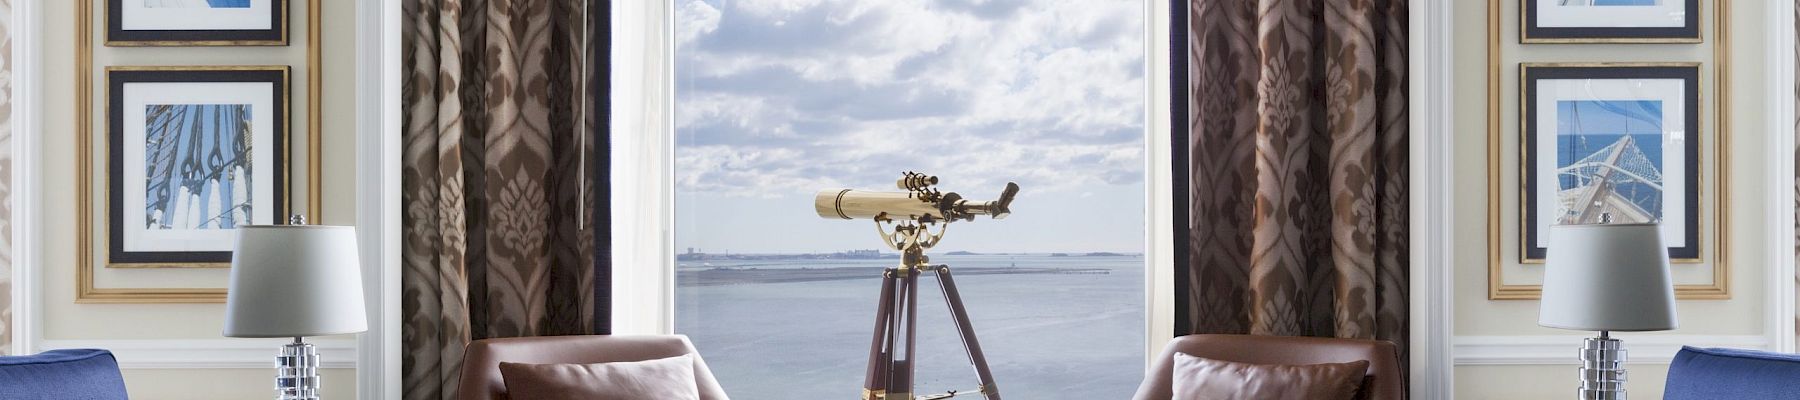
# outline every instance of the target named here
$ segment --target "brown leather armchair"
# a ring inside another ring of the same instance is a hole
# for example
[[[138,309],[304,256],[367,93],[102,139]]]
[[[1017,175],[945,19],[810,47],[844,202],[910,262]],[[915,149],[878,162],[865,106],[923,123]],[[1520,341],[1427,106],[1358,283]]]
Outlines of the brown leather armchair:
[[[498,367],[501,362],[548,364],[619,362],[624,361],[641,361],[693,354],[694,370],[701,400],[728,400],[727,396],[689,340],[681,335],[622,336],[602,335],[586,336],[557,336],[487,339],[472,342],[467,346],[459,386],[459,399],[464,400],[510,400]]]
[[[1370,362],[1363,386],[1357,398],[1372,400],[1406,400],[1406,388],[1395,344],[1385,341],[1305,337],[1201,334],[1178,337],[1170,342],[1155,362],[1133,400],[1170,400],[1172,396],[1173,355],[1178,352],[1209,359],[1258,364],[1295,365],[1348,362],[1358,360],[1366,360]]]

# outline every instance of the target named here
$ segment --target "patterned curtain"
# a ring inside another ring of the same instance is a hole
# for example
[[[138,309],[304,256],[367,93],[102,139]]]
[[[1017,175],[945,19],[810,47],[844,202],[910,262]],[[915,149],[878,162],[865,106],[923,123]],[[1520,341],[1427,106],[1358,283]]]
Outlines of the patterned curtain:
[[[1188,247],[1177,259],[1177,335],[1195,333],[1319,336],[1392,340],[1406,348],[1408,245],[1406,0],[1175,0],[1175,38],[1175,68],[1174,109],[1174,142],[1188,149],[1175,155],[1177,217],[1188,220],[1186,229],[1177,228],[1176,241]]]
[[[596,233],[604,234],[601,195],[606,135],[593,108],[604,98],[587,89],[606,53],[589,48],[589,24],[584,0],[404,0],[405,94],[403,177],[403,385],[406,399],[455,399],[464,345],[483,338],[605,333],[609,317],[600,299],[608,287],[597,282],[608,274]]]

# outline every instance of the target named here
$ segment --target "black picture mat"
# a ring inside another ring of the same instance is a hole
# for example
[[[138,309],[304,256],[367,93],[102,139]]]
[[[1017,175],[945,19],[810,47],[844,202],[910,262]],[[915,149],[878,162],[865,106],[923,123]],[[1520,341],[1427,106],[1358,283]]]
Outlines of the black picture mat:
[[[1522,172],[1520,177],[1522,209],[1521,229],[1523,240],[1520,244],[1526,261],[1545,259],[1546,249],[1537,245],[1540,233],[1537,229],[1536,153],[1530,150],[1536,148],[1538,112],[1535,107],[1537,96],[1537,81],[1545,79],[1679,79],[1683,81],[1684,125],[1685,132],[1700,133],[1699,67],[1695,66],[1661,66],[1581,67],[1521,66],[1524,75],[1521,82],[1524,119],[1521,129],[1523,140],[1521,155]],[[1699,150],[1702,135],[1690,134],[1682,149],[1685,161],[1689,163],[1686,169],[1686,187],[1680,188],[1686,201],[1683,218],[1688,221],[1684,234],[1686,246],[1668,249],[1670,259],[1699,259],[1700,251],[1699,187],[1702,165]]]
[[[272,0],[270,20],[270,29],[256,30],[123,30],[122,0],[106,0],[106,19],[107,29],[105,41],[108,45],[161,42],[245,42],[236,45],[287,45],[287,21],[289,0]]]
[[[1189,138],[1188,103],[1188,3],[1184,0],[1171,0],[1170,15],[1170,95],[1170,137],[1172,213],[1171,217],[1174,222],[1172,236],[1174,278],[1174,336],[1190,335],[1192,323],[1189,317],[1188,292],[1194,289],[1188,286],[1191,263],[1190,213]]]
[[[1700,12],[1699,4],[1700,0],[1684,0],[1685,21],[1683,27],[1539,27],[1538,22],[1539,8],[1536,0],[1519,0],[1522,4],[1522,29],[1520,37],[1521,42],[1536,39],[1585,39],[1599,41],[1613,39],[1636,40],[1652,40],[1656,39],[1677,40],[1697,40],[1701,38],[1698,24]]]
[[[246,82],[265,82],[275,85],[273,121],[288,121],[286,70],[121,70],[108,72],[107,147],[108,263],[137,264],[230,263],[231,251],[149,252],[128,252],[123,249],[123,158],[123,90],[126,83]],[[287,155],[288,124],[280,122],[274,125],[272,151],[279,159],[272,162],[275,206],[271,207],[272,221],[278,223],[285,220],[288,213],[287,190],[288,163],[284,161]]]

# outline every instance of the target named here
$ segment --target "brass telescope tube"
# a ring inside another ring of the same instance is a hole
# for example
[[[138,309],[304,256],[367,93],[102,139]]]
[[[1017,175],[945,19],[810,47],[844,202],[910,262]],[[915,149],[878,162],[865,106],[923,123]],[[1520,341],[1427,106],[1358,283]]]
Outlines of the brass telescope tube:
[[[828,219],[872,219],[880,217],[896,220],[916,220],[929,216],[930,219],[941,220],[945,219],[945,211],[939,208],[940,202],[921,199],[917,192],[889,192],[849,189],[822,190],[815,196],[815,208],[819,216]]]

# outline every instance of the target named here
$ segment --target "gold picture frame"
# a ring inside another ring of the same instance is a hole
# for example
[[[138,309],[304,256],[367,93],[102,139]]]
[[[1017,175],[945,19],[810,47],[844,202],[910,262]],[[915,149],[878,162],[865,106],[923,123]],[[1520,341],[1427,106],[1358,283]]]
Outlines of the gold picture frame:
[[[1712,67],[1714,79],[1711,92],[1701,89],[1702,96],[1712,96],[1714,138],[1711,152],[1702,151],[1700,165],[1704,168],[1710,160],[1714,172],[1713,187],[1716,204],[1710,214],[1713,222],[1710,236],[1703,230],[1701,237],[1712,237],[1712,278],[1709,284],[1677,284],[1675,290],[1678,299],[1729,299],[1729,265],[1725,247],[1729,229],[1727,196],[1729,168],[1730,119],[1726,114],[1730,108],[1730,79],[1729,0],[1716,0],[1713,4],[1713,30]],[[1505,264],[1502,228],[1506,220],[1502,218],[1503,181],[1502,172],[1502,61],[1500,47],[1502,32],[1502,0],[1488,0],[1487,86],[1488,94],[1487,115],[1488,217],[1488,299],[1493,300],[1535,300],[1541,297],[1541,286],[1528,284],[1505,284],[1502,271]],[[1672,261],[1691,263],[1705,262],[1707,258],[1703,252],[1700,258]],[[1602,63],[1606,65],[1630,65],[1634,63]]]
[[[93,29],[93,2],[107,0],[80,0],[75,3],[75,65],[77,72],[75,80],[77,205],[76,303],[224,303],[227,291],[222,288],[102,288],[95,284],[95,269],[102,264],[95,258],[94,221],[94,191],[93,106],[94,74],[103,72],[95,70],[93,60],[95,41]],[[308,202],[304,210],[315,221],[321,219],[321,109],[321,6],[319,0],[306,0],[308,39],[306,54],[307,76],[306,122],[307,164],[305,175]],[[229,265],[142,265],[151,268],[215,268]],[[178,67],[146,66],[122,68],[246,68],[227,66],[188,66]],[[290,149],[283,154],[284,159],[291,159],[294,152]],[[291,175],[288,184],[291,188],[294,183]],[[289,106],[288,119],[294,114]],[[290,175],[300,172],[289,170]]]

